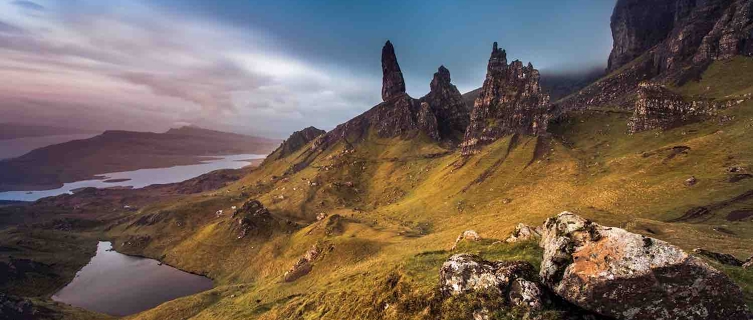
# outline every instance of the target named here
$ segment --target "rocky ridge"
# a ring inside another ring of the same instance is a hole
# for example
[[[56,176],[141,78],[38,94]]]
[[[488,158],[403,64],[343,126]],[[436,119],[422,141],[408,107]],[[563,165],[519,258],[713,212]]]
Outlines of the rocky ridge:
[[[288,139],[284,140],[276,150],[272,152],[270,159],[276,160],[277,159],[281,159],[295,152],[321,135],[327,132],[311,126],[299,131],[294,132]]]

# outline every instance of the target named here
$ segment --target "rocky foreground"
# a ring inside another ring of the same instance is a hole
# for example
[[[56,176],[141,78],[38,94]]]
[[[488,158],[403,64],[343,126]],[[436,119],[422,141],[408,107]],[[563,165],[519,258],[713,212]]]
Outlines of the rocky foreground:
[[[749,319],[753,318],[744,301],[741,289],[722,273],[703,261],[664,241],[632,233],[622,229],[602,226],[568,212],[562,212],[558,216],[548,219],[539,229],[520,225],[507,242],[537,239],[544,252],[538,275],[530,263],[522,261],[486,261],[477,256],[468,254],[456,254],[444,263],[440,271],[440,291],[446,296],[464,295],[473,292],[490,292],[502,297],[500,304],[487,306],[476,311],[474,317],[478,319],[488,319],[494,308],[522,307],[528,310],[528,318],[537,319],[537,312],[562,300],[570,304],[574,314],[598,318],[635,320],[642,319]]]

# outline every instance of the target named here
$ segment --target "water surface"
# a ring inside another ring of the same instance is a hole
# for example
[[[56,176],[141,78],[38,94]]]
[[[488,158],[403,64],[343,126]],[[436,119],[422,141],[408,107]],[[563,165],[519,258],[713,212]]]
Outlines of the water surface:
[[[64,184],[62,188],[39,191],[18,191],[0,192],[0,200],[33,201],[46,197],[69,193],[75,190],[88,187],[102,188],[115,187],[127,187],[140,188],[154,184],[164,184],[181,182],[215,170],[224,169],[238,169],[250,164],[252,159],[263,159],[266,155],[242,154],[212,158],[199,164],[176,166],[165,168],[143,169],[133,171],[109,173],[102,174],[102,179],[78,181]],[[106,182],[107,179],[116,182]]]
[[[166,265],[161,265],[155,260],[124,255],[110,250],[112,246],[110,242],[99,242],[96,254],[87,265],[78,272],[72,282],[52,296],[53,300],[89,310],[116,316],[124,316],[140,312],[155,307],[164,302],[210,289],[213,287],[212,279],[184,272]]]

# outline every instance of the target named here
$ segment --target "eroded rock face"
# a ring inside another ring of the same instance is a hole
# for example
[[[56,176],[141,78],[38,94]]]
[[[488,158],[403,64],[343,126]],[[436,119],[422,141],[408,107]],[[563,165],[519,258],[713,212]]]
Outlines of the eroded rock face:
[[[430,84],[431,91],[427,95],[420,99],[424,103],[428,104],[437,121],[437,132],[441,139],[449,140],[461,138],[468,126],[470,121],[470,115],[462,95],[456,87],[451,82],[451,78],[449,70],[441,65],[438,70],[434,75],[433,79]]]
[[[295,132],[278,147],[278,149],[273,152],[272,155],[275,155],[275,159],[280,159],[286,157],[291,154],[294,153],[307,144],[323,134],[327,132],[313,127],[309,127],[299,131]]]
[[[462,155],[468,155],[477,153],[480,147],[495,141],[504,136],[517,133],[531,135],[537,135],[545,133],[550,119],[549,106],[549,96],[541,91],[539,83],[540,73],[529,63],[527,67],[517,60],[508,65],[505,50],[499,49],[495,41],[489,62],[485,81],[470,116],[470,125],[466,131],[462,145]]]
[[[382,95],[383,101],[388,101],[406,92],[405,82],[395,54],[394,48],[390,41],[387,41],[382,50],[382,60],[383,80]]]
[[[535,269],[529,263],[521,261],[487,261],[475,255],[467,254],[452,255],[442,266],[440,270],[440,290],[445,296],[458,295],[474,291],[482,291],[491,290],[496,292],[507,299],[508,304],[514,306],[523,306],[533,309],[540,309],[547,301],[543,290],[535,279]]]
[[[530,240],[539,239],[541,236],[540,232],[541,230],[522,223],[519,223],[516,227],[512,234],[505,240],[508,243],[513,243]]]
[[[540,245],[545,249],[540,274],[542,281],[555,293],[573,304],[606,316],[622,319],[747,319],[748,311],[739,288],[728,278],[699,259],[689,255],[680,249],[663,241],[634,234],[618,228],[609,228],[598,225],[569,212],[564,212],[545,222]]]

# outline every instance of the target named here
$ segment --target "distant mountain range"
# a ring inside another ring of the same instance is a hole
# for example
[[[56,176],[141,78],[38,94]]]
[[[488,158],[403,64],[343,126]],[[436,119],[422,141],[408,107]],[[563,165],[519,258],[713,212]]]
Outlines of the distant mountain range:
[[[199,156],[225,155],[250,153],[257,154],[267,154],[280,144],[279,140],[223,132],[193,127],[183,127],[162,133],[122,131],[107,131],[89,139],[77,140],[36,149],[20,157],[0,161],[0,191],[17,190],[35,190],[57,188],[64,183],[93,178],[97,174],[141,169],[193,164],[200,162]]]
[[[0,123],[0,140],[15,139],[19,138],[58,135],[85,134],[95,134],[101,132],[101,131],[64,127],[31,124],[11,123]]]

